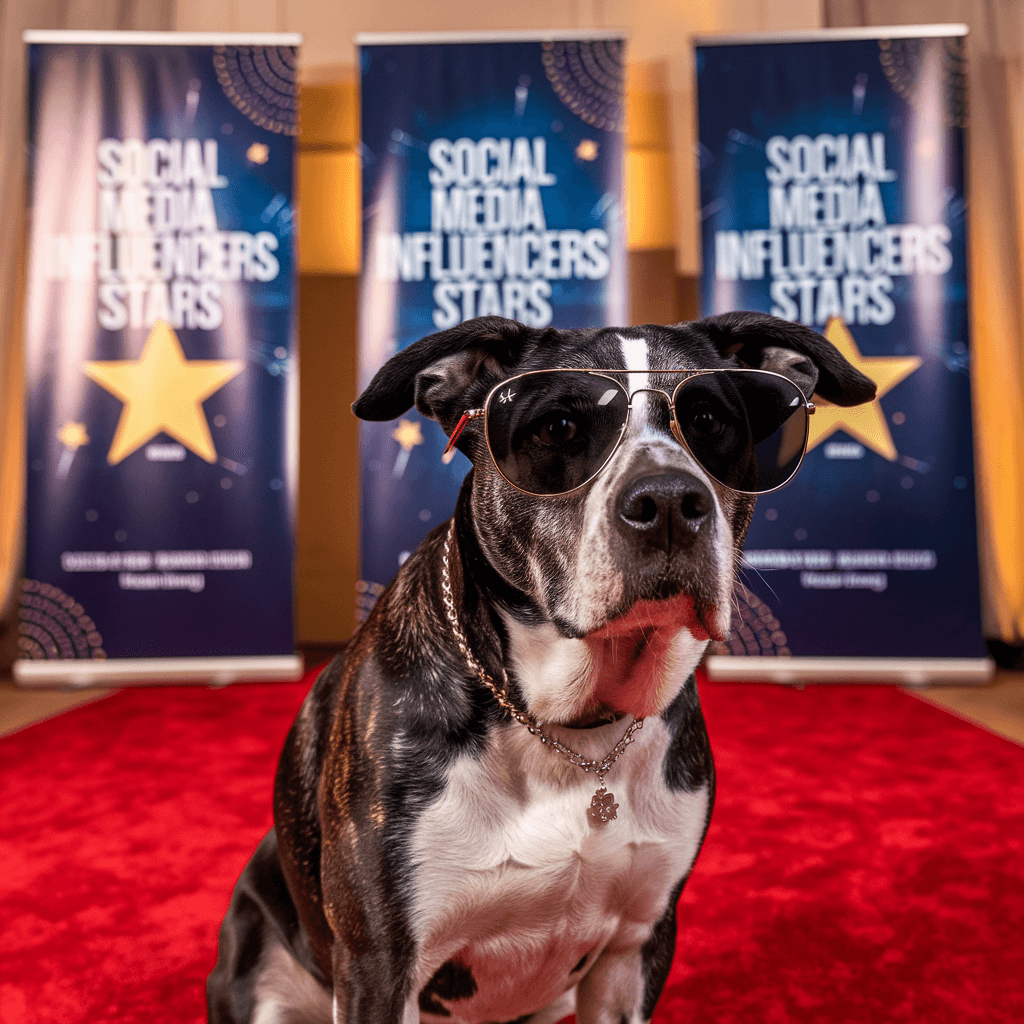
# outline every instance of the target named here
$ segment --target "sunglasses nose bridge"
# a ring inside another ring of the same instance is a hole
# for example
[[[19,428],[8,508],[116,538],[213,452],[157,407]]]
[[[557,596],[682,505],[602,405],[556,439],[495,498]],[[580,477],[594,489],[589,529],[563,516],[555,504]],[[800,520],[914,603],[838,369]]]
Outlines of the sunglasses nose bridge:
[[[669,425],[671,433],[677,442],[694,458],[693,454],[683,435],[678,422],[675,405],[675,398],[679,390],[680,384],[671,395],[661,388],[641,388],[631,393],[629,409],[632,411],[633,396],[643,393],[659,395],[664,398],[669,410]]]
[[[662,396],[665,400],[671,410],[673,406],[673,399],[671,395],[662,389],[658,388],[645,387],[637,389],[629,393],[629,404],[631,409],[636,396],[642,394],[653,394]]]
[[[630,395],[631,400],[636,395],[642,393],[648,393],[659,394],[665,397],[666,400],[671,401],[671,395],[663,389],[650,387],[645,387],[643,388],[639,388],[631,392]]]
[[[628,414],[632,414],[634,400],[637,395],[645,395],[649,394],[661,396],[665,401],[668,407],[669,413],[669,423],[671,431],[676,438],[681,440],[681,436],[678,429],[674,404],[674,397],[664,390],[659,388],[646,387],[644,388],[639,388],[629,394],[629,399]]]

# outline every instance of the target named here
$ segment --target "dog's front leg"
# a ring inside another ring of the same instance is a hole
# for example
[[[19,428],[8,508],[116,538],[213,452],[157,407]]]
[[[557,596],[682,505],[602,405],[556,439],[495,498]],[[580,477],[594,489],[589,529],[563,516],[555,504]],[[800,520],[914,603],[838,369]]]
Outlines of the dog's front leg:
[[[333,987],[333,1024],[419,1024],[413,980],[416,963],[416,945],[396,880],[397,874],[385,856],[380,832],[348,826],[335,829],[323,851],[320,868],[324,882],[324,913],[333,936],[331,967]]]
[[[420,1018],[416,994],[405,992],[408,988],[406,973],[387,956],[376,955],[371,951],[362,951],[360,955],[353,957],[336,942],[334,973],[333,1024],[419,1024]]]
[[[577,992],[577,1024],[638,1024],[642,1021],[641,1008],[644,986],[640,948],[634,948],[623,950],[605,950],[579,984]]]
[[[333,1024],[342,1024],[346,1021],[350,1021],[354,1024],[364,1019],[369,1020],[380,1020],[380,1016],[359,1016],[364,1010],[357,1004],[354,1008],[344,1009],[339,1009],[338,991],[336,987],[333,1003]],[[406,1000],[400,1016],[397,1020],[398,1024],[420,1024],[420,1013],[417,999],[414,994]],[[367,1011],[371,1014],[377,1013],[373,1007]]]
[[[579,985],[577,995],[577,1024],[641,1024],[650,1020],[673,961],[676,936],[676,903],[684,883],[680,882],[673,892],[665,912],[655,924],[643,944],[626,946],[614,943],[605,949]]]

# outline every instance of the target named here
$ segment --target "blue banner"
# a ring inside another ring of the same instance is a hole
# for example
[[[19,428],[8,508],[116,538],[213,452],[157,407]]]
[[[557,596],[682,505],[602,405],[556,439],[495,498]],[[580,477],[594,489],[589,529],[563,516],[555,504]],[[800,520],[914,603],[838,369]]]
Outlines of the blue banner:
[[[190,45],[178,38],[142,44],[136,35],[78,43],[57,39],[29,45],[30,258],[27,294],[27,542],[20,639],[23,660],[118,659],[293,655],[292,562],[296,466],[296,372],[294,344],[293,141],[297,128],[295,45]]]
[[[556,35],[546,39],[477,42],[457,41],[361,40],[364,235],[361,289],[359,374],[362,387],[391,355],[420,338],[479,315],[501,315],[537,327],[587,327],[626,322],[625,236],[623,218],[624,40],[610,36],[568,39]],[[427,532],[450,515],[469,462],[460,453],[447,465],[440,460],[446,441],[441,430],[411,410],[397,423],[361,423],[362,577],[359,600],[364,612]]]
[[[770,43],[700,45],[697,49],[703,261],[702,301],[705,314],[741,309],[761,310],[815,327],[879,387],[876,402],[846,410],[820,402],[811,422],[809,455],[792,485],[759,500],[746,545],[744,577],[728,653],[740,655],[984,658],[980,616],[972,437],[964,169],[966,67],[963,35],[934,36],[927,29],[898,38],[842,38]]]

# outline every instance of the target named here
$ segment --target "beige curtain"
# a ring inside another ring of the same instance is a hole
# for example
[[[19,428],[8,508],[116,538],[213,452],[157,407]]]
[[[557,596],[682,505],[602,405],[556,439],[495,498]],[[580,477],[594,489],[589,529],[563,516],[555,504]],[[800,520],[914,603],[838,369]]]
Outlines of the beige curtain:
[[[1024,0],[822,0],[825,27],[876,26],[901,24],[966,23],[971,31],[968,37],[969,77],[968,180],[975,432],[985,624],[987,636],[1018,645],[1024,642]]]
[[[23,480],[23,425],[21,306],[22,301],[25,185],[25,49],[20,37],[25,29],[115,29],[170,30],[174,24],[175,0],[0,0],[0,628],[14,616],[13,596],[21,560]]]

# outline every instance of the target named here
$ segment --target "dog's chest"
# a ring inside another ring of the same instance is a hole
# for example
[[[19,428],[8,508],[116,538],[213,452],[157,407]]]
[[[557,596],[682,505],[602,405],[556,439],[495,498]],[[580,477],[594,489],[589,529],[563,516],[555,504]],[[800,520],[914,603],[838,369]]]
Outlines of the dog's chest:
[[[450,768],[442,795],[418,818],[411,845],[413,872],[412,924],[419,948],[417,985],[422,989],[421,1009],[454,1022],[509,1020],[543,1007],[580,981],[603,951],[640,947],[665,909],[676,883],[690,870],[703,834],[708,806],[707,786],[694,792],[671,792],[665,785],[661,768],[669,736],[661,721],[649,720],[639,737],[610,772],[605,783],[619,805],[613,821],[593,826],[586,813],[598,784],[595,777],[569,765],[519,726],[493,734],[482,757],[463,756]]]

